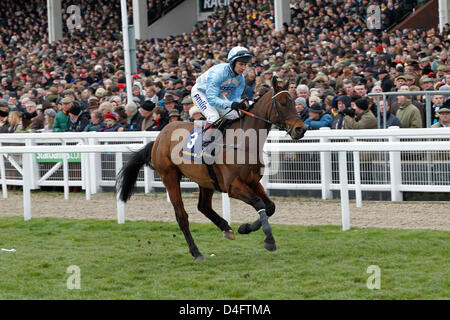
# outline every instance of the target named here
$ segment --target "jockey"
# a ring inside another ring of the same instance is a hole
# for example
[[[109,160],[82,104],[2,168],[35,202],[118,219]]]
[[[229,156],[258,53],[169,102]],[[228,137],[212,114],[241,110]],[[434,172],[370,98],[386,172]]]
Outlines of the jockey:
[[[226,119],[235,119],[239,117],[237,110],[244,108],[245,106],[244,102],[241,103],[241,96],[244,90],[245,84],[243,73],[247,65],[253,56],[246,48],[238,46],[231,49],[227,58],[229,63],[222,63],[212,67],[198,77],[195,84],[192,89],[191,94],[194,104],[201,109],[207,121],[206,128],[208,128],[203,137],[204,145],[211,142],[213,129],[216,127],[212,124],[222,116]]]

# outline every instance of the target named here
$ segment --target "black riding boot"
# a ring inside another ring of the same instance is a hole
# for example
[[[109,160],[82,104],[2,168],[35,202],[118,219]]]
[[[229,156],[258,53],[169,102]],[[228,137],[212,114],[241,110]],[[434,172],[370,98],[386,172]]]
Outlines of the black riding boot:
[[[207,122],[206,127],[210,126],[209,127],[203,134],[203,141],[202,145],[203,149],[202,155],[204,158],[205,162],[209,163],[213,163],[215,159],[215,153],[214,132],[215,126],[208,123]]]

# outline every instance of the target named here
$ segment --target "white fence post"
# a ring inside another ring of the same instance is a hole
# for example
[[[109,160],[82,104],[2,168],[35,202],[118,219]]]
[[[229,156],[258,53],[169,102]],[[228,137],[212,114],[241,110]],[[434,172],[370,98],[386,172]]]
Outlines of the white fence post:
[[[341,208],[342,226],[342,230],[345,231],[350,229],[350,223],[349,200],[348,188],[347,165],[347,158],[346,151],[339,151],[339,170],[340,186]]]
[[[403,201],[403,194],[399,191],[399,187],[402,182],[401,174],[402,176],[401,167],[401,153],[397,151],[389,151],[390,173],[390,180],[391,190],[391,201]],[[389,137],[389,142],[399,142],[400,138],[393,136]]]
[[[356,207],[362,207],[362,199],[361,184],[360,163],[360,154],[358,151],[354,151],[353,153],[354,167],[355,187],[355,191]],[[356,142],[356,139],[351,139]]]
[[[87,156],[89,156],[89,172],[91,173],[89,179],[90,177],[91,194],[95,194],[98,192],[100,183],[101,175],[101,154],[99,153],[91,153]],[[88,144],[91,145],[97,145],[98,143],[98,139],[94,138],[89,138],[88,140]]]
[[[358,151],[354,151],[356,152],[353,152],[354,166],[355,186],[355,192],[356,206],[358,207],[362,207],[362,198],[361,183],[360,162],[360,154]]]
[[[69,200],[69,169],[68,160],[69,154],[64,152],[62,157],[63,159],[63,170],[64,190],[64,198],[65,200]],[[64,140],[63,144],[65,147],[67,145],[65,141]]]
[[[124,224],[125,222],[125,205],[123,201],[119,199],[119,194],[116,190],[117,194],[116,193],[117,204],[117,215],[118,223],[120,224]],[[121,169],[123,165],[123,159],[122,152],[116,152],[115,155],[115,165],[116,175],[118,174]]]
[[[152,190],[152,185],[154,178],[154,174],[152,169],[146,165],[145,165],[143,169],[144,171],[144,192],[145,194],[149,194]],[[150,141],[150,139],[146,138],[145,137],[144,141],[143,146],[147,145]]]
[[[22,160],[22,164],[23,194],[24,220],[26,221],[31,219],[31,196],[32,174],[32,165],[31,161],[33,154],[28,153],[23,155]],[[32,143],[27,138],[26,143],[27,146]]]
[[[38,189],[39,187],[38,183],[40,174],[39,171],[39,166],[37,162],[35,154],[29,154],[30,160],[29,164],[30,168],[31,177],[30,182],[30,188],[33,189]],[[32,146],[36,145],[35,141],[32,139],[26,139],[26,146]]]
[[[332,192],[330,187],[332,180],[332,169],[331,152],[320,152],[320,167],[321,183],[322,199],[326,200],[327,199],[333,199]],[[329,142],[329,138],[320,137],[320,143],[325,143]]]
[[[230,199],[227,193],[222,193],[222,211],[223,219],[227,221],[229,225],[231,223],[230,204]]]
[[[87,153],[81,153],[81,169],[82,179],[85,191],[86,200],[91,200],[91,192],[90,173],[89,154]],[[84,138],[82,141],[83,145],[87,145],[86,141]]]
[[[1,154],[0,152],[0,172],[2,184],[2,190],[3,198],[8,198],[7,186],[6,179],[6,172],[4,158],[4,154]],[[0,149],[2,144],[0,141]]]

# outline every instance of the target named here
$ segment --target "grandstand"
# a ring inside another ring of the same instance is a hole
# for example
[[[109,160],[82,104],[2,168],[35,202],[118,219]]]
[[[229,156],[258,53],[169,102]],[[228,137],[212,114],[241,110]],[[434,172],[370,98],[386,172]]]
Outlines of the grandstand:
[[[328,75],[342,73],[345,67],[350,67],[353,76],[357,64],[363,64],[362,69],[373,68],[378,72],[383,68],[392,68],[393,61],[400,61],[404,64],[408,60],[419,62],[423,57],[433,59],[448,48],[448,26],[444,26],[443,34],[438,34],[436,25],[432,30],[415,29],[404,34],[400,29],[387,34],[381,30],[368,32],[365,19],[368,1],[362,1],[362,5],[349,1],[344,1],[343,6],[335,5],[330,1],[291,1],[291,23],[278,33],[274,33],[274,6],[272,2],[258,1],[232,1],[229,6],[217,7],[211,17],[197,23],[192,30],[180,35],[138,41],[138,60],[139,74],[163,76],[172,66],[171,76],[179,79],[183,70],[190,66],[190,76],[193,81],[196,75],[195,64],[215,63],[223,58],[230,47],[238,44],[247,45],[256,55],[252,65],[256,70],[256,76],[260,76],[262,71],[284,69],[280,74],[284,81],[314,79],[319,72]],[[1,9],[2,21],[2,42],[1,49],[3,76],[16,86],[23,85],[23,76],[28,74],[27,80],[47,90],[52,81],[43,83],[42,74],[46,77],[54,70],[64,78],[82,64],[89,70],[97,65],[113,64],[114,68],[103,74],[104,79],[123,68],[121,45],[120,3],[103,1],[77,1],[69,3],[81,6],[81,28],[69,31],[66,23],[62,23],[64,36],[61,43],[48,45],[46,6],[45,1],[34,0],[23,4],[9,0]],[[414,7],[412,1],[379,1],[383,14],[383,28],[388,29],[399,23]],[[152,22],[174,9],[180,1],[149,1],[148,21]],[[62,22],[70,18],[66,11],[69,1],[62,1]],[[439,60],[433,60],[431,71],[436,71]],[[377,56],[365,60],[368,50]],[[131,1],[128,1],[130,22],[132,21]],[[70,62],[65,61],[67,56],[73,57]],[[70,81],[80,81],[81,75]],[[8,94],[3,86],[2,95]],[[410,48],[411,40],[415,48]],[[309,77],[300,77],[306,73]]]

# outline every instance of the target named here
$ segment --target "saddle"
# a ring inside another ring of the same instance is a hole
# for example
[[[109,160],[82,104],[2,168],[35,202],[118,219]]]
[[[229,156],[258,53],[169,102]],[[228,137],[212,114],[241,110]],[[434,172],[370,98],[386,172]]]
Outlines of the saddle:
[[[204,149],[216,142],[213,140],[208,143],[204,145],[203,142],[203,134],[206,129],[206,121],[202,120],[195,120],[194,123],[194,128],[191,132],[182,149],[182,157],[187,159],[193,161],[198,164],[202,164],[206,165],[209,174],[213,182],[214,186],[216,190],[221,191],[219,187],[218,181],[212,166],[213,161],[206,162],[204,158]],[[222,135],[226,132],[224,131],[236,120],[222,119],[216,125],[216,129],[220,131]],[[212,156],[211,161],[216,156],[214,155],[210,155]]]

